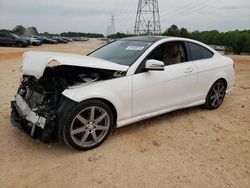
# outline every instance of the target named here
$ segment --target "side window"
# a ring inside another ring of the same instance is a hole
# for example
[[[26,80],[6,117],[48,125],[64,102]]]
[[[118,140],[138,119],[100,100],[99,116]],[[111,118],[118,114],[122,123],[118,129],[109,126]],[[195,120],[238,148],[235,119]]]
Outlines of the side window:
[[[214,54],[210,50],[206,49],[206,48],[194,43],[188,42],[188,44],[189,50],[191,54],[190,55],[190,60],[192,61],[205,59],[212,58]]]
[[[170,42],[163,44],[158,47],[151,52],[147,59],[153,59],[158,60],[164,62],[165,66],[181,63],[187,61],[186,51],[185,46],[183,42]]]

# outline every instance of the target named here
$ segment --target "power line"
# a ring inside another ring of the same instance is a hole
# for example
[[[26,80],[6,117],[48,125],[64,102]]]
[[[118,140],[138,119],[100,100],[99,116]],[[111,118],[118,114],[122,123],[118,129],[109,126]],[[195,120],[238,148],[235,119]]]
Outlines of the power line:
[[[125,0],[123,0],[120,4],[120,6],[118,6],[117,11],[115,14],[117,17],[120,16],[121,13],[124,9],[125,5],[127,1]]]
[[[162,20],[165,21],[167,19],[176,18],[178,18],[176,19],[181,18],[185,16],[186,17],[198,10],[203,10],[201,9],[207,8],[211,5],[215,3],[217,1],[219,0],[209,0],[209,1],[196,4],[188,7],[184,7],[183,9],[180,9],[180,11],[178,11],[173,14],[169,13],[165,15],[170,15],[167,17],[168,16],[164,16]]]
[[[116,15],[116,12],[119,4],[119,0],[116,0],[116,3],[115,8],[113,14]]]
[[[196,6],[204,3],[202,0],[196,1],[199,3],[195,3],[195,5],[190,3],[190,2],[183,3],[181,7],[174,7],[163,12],[163,14],[161,14],[161,16],[162,18],[174,15],[176,15],[176,13],[179,14],[177,13],[182,12],[193,8],[196,7]]]
[[[115,15],[116,21],[116,27],[119,23],[120,27],[122,24],[124,27],[124,20],[128,21],[127,16],[128,18],[128,16],[133,14],[131,8],[131,6],[134,6],[134,1],[132,0],[126,0],[122,2],[120,2],[120,6],[118,10],[118,7]],[[131,23],[126,23],[130,25],[130,24],[132,25]]]
[[[132,0],[127,0],[126,3],[127,4],[124,4],[123,10],[125,11],[121,11],[119,15],[116,19],[120,21],[120,20],[128,15],[129,15],[130,12],[128,11],[132,9],[130,8]]]

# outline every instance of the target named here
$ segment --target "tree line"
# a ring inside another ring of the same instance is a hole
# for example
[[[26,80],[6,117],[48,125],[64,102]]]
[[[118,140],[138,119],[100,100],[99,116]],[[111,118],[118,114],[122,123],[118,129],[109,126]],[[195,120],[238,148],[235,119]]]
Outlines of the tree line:
[[[209,45],[214,45],[225,46],[226,48],[226,52],[229,52],[237,54],[246,53],[250,54],[250,30],[246,30],[240,31],[239,30],[224,32],[220,32],[216,30],[206,31],[196,31],[190,32],[185,28],[178,28],[178,26],[174,25],[172,25],[164,31],[161,35],[164,36],[170,36],[187,38],[194,39]],[[121,33],[117,33],[113,35],[108,36],[111,38],[123,38],[132,36],[134,35]]]
[[[170,26],[172,27],[167,28],[165,32],[161,35],[168,36],[172,36],[189,38],[197,40],[210,45],[218,45],[225,46],[227,52],[232,52],[236,54],[245,53],[249,53],[250,55],[250,30],[246,30],[240,31],[239,30],[224,32],[220,32],[216,30],[208,31],[196,31],[190,32],[185,28],[180,28],[180,29],[175,25]]]
[[[60,36],[67,37],[81,37],[96,38],[102,38],[105,36],[102,34],[94,33],[90,33],[74,32],[64,32],[60,34]]]
[[[104,36],[103,34],[93,33],[74,32],[65,32],[58,34],[54,34],[46,32],[42,33],[39,33],[36,28],[37,27],[29,27],[25,28],[24,26],[20,25],[19,25],[14,28],[15,29],[9,30],[5,29],[1,29],[0,32],[11,33],[13,33],[21,36],[25,35],[30,36],[37,35],[50,36],[54,36],[71,37],[80,37],[97,38],[103,38]]]
[[[218,45],[225,46],[227,52],[232,52],[236,54],[246,53],[250,54],[250,30],[246,30],[240,31],[239,30],[224,32],[220,32],[216,30],[208,31],[196,31],[190,32],[185,28],[179,28],[175,25],[173,25],[168,28],[161,34],[164,36],[171,36],[189,38],[194,39],[200,41],[209,45]],[[10,30],[2,29],[1,32],[13,33],[19,35],[29,35],[27,36],[36,35],[54,36],[73,37],[82,37],[97,38],[101,38],[105,36],[102,34],[94,33],[72,32],[65,32],[58,34],[52,34],[47,32],[41,33],[37,31],[36,27],[28,27],[26,28],[21,25],[17,25],[14,29]],[[127,34],[119,32],[107,37],[115,39],[121,38],[130,37],[134,34]]]
[[[24,26],[20,25],[16,26],[14,29],[10,30],[5,29],[1,29],[0,32],[11,33],[13,33],[19,35],[38,35],[38,31],[37,31],[36,27],[29,27],[25,28]]]

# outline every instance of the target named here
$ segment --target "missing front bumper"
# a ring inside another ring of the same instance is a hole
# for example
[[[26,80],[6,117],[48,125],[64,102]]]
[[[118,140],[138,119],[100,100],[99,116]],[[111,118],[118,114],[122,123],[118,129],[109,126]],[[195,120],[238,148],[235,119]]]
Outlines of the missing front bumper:
[[[78,104],[74,101],[68,98],[62,96],[61,101],[58,105],[58,106],[51,115],[47,116],[46,121],[43,128],[29,121],[23,116],[21,112],[18,112],[17,101],[12,101],[11,104],[12,111],[11,114],[11,121],[13,126],[20,128],[30,135],[34,138],[37,138],[45,142],[53,142],[58,141],[58,135],[57,135],[59,131],[58,129],[60,121],[61,122],[63,122],[63,118],[67,116],[67,114],[74,106]],[[35,127],[34,131],[32,135],[32,127]]]
[[[49,118],[44,121],[43,120],[44,124],[38,124],[37,121],[33,122],[29,121],[24,115],[23,117],[23,113],[19,106],[18,104],[17,106],[17,101],[12,101],[11,104],[12,112],[11,110],[11,115],[10,119],[13,126],[17,127],[23,130],[32,137],[34,138],[38,138],[43,141],[46,142],[52,142],[56,140],[55,137],[55,127],[56,127],[54,118]]]
[[[20,116],[24,118],[29,122],[36,126],[31,126],[33,127],[37,126],[43,129],[44,129],[46,122],[46,118],[40,116],[31,110],[29,106],[21,96],[17,94],[16,97],[15,108],[16,108],[19,115]]]

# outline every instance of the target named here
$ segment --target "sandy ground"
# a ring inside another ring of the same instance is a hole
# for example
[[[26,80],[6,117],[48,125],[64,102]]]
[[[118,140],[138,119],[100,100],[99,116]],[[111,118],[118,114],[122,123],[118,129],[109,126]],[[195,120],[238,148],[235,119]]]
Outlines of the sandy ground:
[[[41,47],[25,48],[26,49],[0,47],[0,169],[0,187],[104,187],[234,187],[250,187],[250,57],[232,56],[236,62],[237,81],[236,86],[226,97],[224,104],[217,111],[209,111],[200,107],[191,108],[174,112],[147,120],[116,130],[100,148],[86,152],[79,152],[58,144],[45,144],[31,138],[17,129],[11,126],[9,119],[10,113],[10,102],[14,97],[21,75],[19,69],[24,51],[35,50],[69,52],[84,54],[101,45],[100,41],[92,39],[88,42],[76,42],[64,45],[45,45]]]

